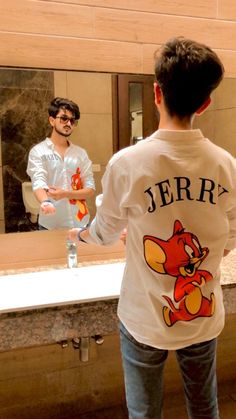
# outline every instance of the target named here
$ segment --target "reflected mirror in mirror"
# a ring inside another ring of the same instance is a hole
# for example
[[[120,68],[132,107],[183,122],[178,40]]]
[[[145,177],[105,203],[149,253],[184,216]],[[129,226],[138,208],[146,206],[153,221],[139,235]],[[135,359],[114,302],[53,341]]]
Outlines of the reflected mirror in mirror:
[[[143,139],[143,108],[142,97],[143,99],[142,90],[142,83],[135,83],[131,82],[130,84],[129,82],[129,109],[131,124],[131,144],[134,144],[139,141]]]
[[[35,144],[43,140],[49,133],[47,107],[52,98],[56,96],[67,97],[78,103],[81,111],[81,118],[71,137],[73,142],[86,149],[93,164],[97,195],[101,192],[101,178],[104,172],[107,162],[113,153],[119,149],[134,143],[141,138],[151,134],[158,127],[158,122],[154,104],[153,89],[154,76],[115,75],[117,74],[67,71],[53,71],[24,69],[2,68],[0,72],[1,105],[0,114],[1,153],[0,168],[0,229],[1,233],[33,230],[34,228],[25,211],[22,196],[22,183],[29,181],[26,170],[29,149]],[[236,83],[235,79],[225,79],[213,94],[211,107],[202,115],[194,119],[194,128],[201,128],[205,136],[236,155],[234,140],[236,117],[236,100],[233,94]],[[95,212],[94,198],[88,203],[92,218]]]

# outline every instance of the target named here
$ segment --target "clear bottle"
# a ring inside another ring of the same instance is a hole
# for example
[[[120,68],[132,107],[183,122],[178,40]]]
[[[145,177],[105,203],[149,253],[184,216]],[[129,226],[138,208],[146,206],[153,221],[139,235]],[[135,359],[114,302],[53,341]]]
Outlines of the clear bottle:
[[[72,241],[68,239],[66,244],[67,252],[67,267],[70,268],[76,268],[78,263],[77,256],[77,243]]]

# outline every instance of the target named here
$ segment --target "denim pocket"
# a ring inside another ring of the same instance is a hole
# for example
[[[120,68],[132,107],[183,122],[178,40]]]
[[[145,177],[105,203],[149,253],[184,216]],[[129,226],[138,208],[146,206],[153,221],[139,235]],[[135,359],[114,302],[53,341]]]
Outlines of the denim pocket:
[[[125,327],[121,321],[119,324],[120,333],[124,335],[125,337],[126,338],[135,345],[140,348],[152,351],[154,351],[158,350],[157,348],[147,345],[143,343],[138,342],[128,331]]]

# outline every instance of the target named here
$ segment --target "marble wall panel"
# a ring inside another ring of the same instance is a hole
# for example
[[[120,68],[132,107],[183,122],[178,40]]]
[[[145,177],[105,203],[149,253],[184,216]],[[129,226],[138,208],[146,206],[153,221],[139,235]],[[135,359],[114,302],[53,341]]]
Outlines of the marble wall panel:
[[[29,179],[26,172],[28,153],[32,145],[37,143],[46,137],[48,129],[47,108],[54,95],[53,72],[49,71],[21,70],[7,69],[0,69],[0,111],[1,131],[2,165],[3,183],[5,222],[5,231],[9,232],[27,230],[32,227],[25,217],[25,210],[22,199],[22,192],[21,183]]]
[[[4,225],[4,208],[3,191],[3,185],[2,174],[2,170],[0,170],[0,220]],[[0,228],[0,232],[1,234],[1,230]]]
[[[0,131],[0,234],[4,232],[5,230],[4,212],[4,204],[3,191],[3,187],[2,170],[2,160],[1,143],[1,129]]]

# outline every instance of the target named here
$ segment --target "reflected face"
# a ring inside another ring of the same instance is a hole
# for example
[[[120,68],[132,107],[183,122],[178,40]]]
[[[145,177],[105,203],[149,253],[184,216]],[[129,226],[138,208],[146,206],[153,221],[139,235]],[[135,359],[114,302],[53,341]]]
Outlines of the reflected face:
[[[77,119],[76,121],[73,114],[71,111],[64,109],[60,109],[56,117],[55,118],[51,117],[49,117],[49,121],[55,132],[60,135],[65,137],[69,137],[73,131],[75,126],[77,125]]]

